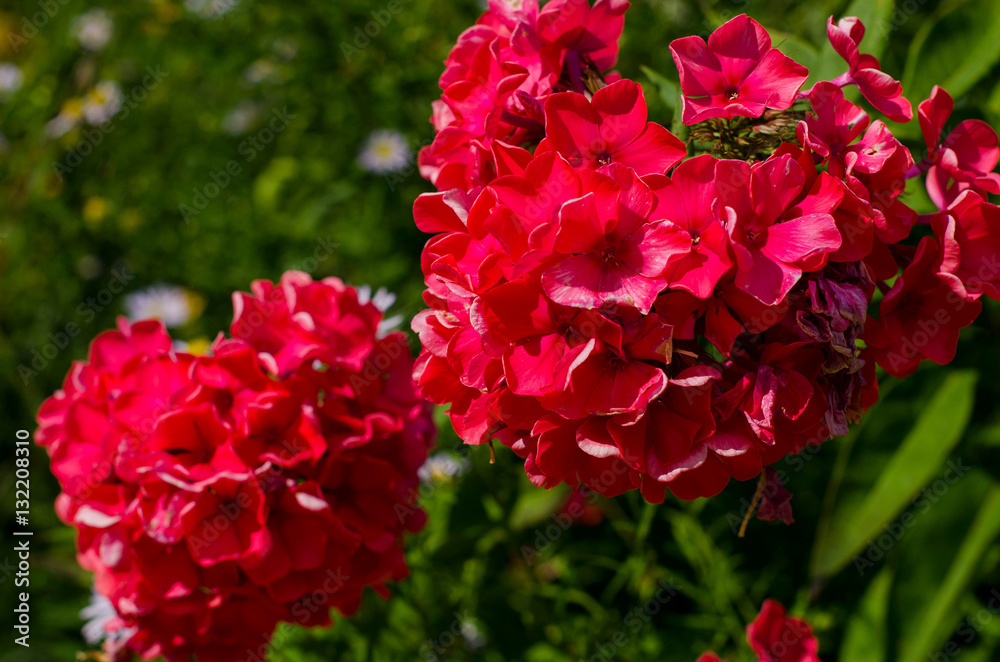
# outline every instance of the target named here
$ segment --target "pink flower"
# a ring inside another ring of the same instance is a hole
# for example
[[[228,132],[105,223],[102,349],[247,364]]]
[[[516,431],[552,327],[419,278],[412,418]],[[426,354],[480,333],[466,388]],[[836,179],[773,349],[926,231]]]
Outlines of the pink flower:
[[[587,56],[599,71],[606,71],[614,66],[618,55],[619,43],[624,27],[624,14],[631,4],[626,0],[598,0],[591,6],[590,0],[553,0],[545,4],[538,16],[538,34],[545,43],[553,44],[566,49],[569,58],[576,57],[577,53]]]
[[[234,560],[248,554],[260,554],[271,545],[264,523],[266,516],[266,500],[257,482],[223,479],[213,483],[212,490],[202,492],[181,510],[180,517],[183,524],[185,539],[192,557],[198,565],[209,566],[228,560]],[[217,520],[220,513],[225,514]]]
[[[956,353],[960,329],[971,324],[982,310],[981,301],[969,301],[955,295],[950,285],[954,279],[942,280],[937,274],[941,258],[939,244],[930,236],[921,240],[912,262],[904,270],[879,305],[879,319],[870,319],[865,327],[864,339],[874,350],[874,355],[880,366],[893,376],[904,377],[913,373],[925,358],[943,366],[953,360]]]
[[[660,125],[647,122],[647,108],[641,87],[632,81],[622,80],[597,91],[591,100],[579,93],[561,93],[552,95],[546,103],[546,138],[539,150],[554,149],[576,167],[594,168],[618,162],[632,168],[641,176],[656,173],[663,174],[681,160],[686,154],[686,148],[682,142]]]
[[[809,100],[814,114],[808,115],[797,127],[796,134],[800,141],[825,159],[834,156],[839,157],[845,148],[852,144],[858,137],[864,133],[870,122],[870,118],[862,109],[846,99],[840,87],[828,82],[820,82],[809,92]]]
[[[614,66],[628,2],[624,0],[597,0],[592,7],[588,0],[552,0],[540,9],[537,0],[514,3],[493,0],[476,25],[463,32],[450,54],[439,82],[443,96],[433,104],[432,122],[437,133],[433,143],[421,151],[418,159],[421,175],[430,180],[441,192],[455,188],[474,193],[504,173],[493,145],[498,141],[513,145],[536,144],[545,136],[544,101],[555,92],[583,92],[603,85],[602,73]]]
[[[929,196],[940,209],[946,209],[963,191],[971,189],[985,197],[987,193],[1000,194],[1000,174],[993,172],[1000,158],[1000,141],[992,127],[980,120],[964,120],[941,142],[941,134],[954,106],[951,96],[939,86],[934,86],[930,98],[920,103],[918,107],[918,116],[921,128],[928,150],[926,163],[929,167],[926,182]]]
[[[858,17],[846,17],[834,24],[832,15],[827,22],[827,35],[836,52],[848,62],[849,72],[832,82],[838,85],[855,84],[867,100],[878,110],[895,122],[907,122],[912,119],[912,109],[909,101],[902,96],[902,88],[901,83],[880,70],[880,62],[873,56],[860,53],[859,46],[865,34],[865,27]]]
[[[342,365],[354,370],[360,369],[365,355],[371,350],[380,315],[374,307],[361,305],[353,291],[337,278],[328,278],[316,283],[304,272],[288,271],[277,285],[264,281],[255,281],[251,286],[253,296],[241,292],[233,293],[234,315],[231,332],[234,337],[246,340],[261,352],[268,368],[277,376],[285,376],[301,366],[318,360],[332,366]]]
[[[134,653],[147,658],[225,662],[265,649],[277,622],[294,620],[303,625],[329,624],[331,608],[353,614],[367,586],[387,596],[386,581],[403,579],[408,571],[399,545],[405,532],[419,530],[425,517],[412,501],[434,432],[429,407],[416,394],[407,340],[400,334],[379,335],[382,312],[375,304],[334,278],[316,282],[303,273],[287,273],[278,286],[261,280],[253,285],[256,296],[236,295],[238,314],[233,326],[247,339],[218,338],[207,356],[176,353],[161,323],[119,321],[119,330],[100,334],[92,343],[89,362],[76,362],[65,383],[39,410],[37,442],[46,448],[63,491],[56,500],[57,515],[77,530],[78,563],[95,574],[95,589],[111,603],[106,652],[117,660]],[[308,594],[315,605],[303,618],[293,608]],[[353,570],[333,583],[329,578],[345,567]]]
[[[818,643],[809,624],[803,620],[787,617],[785,608],[775,600],[765,600],[758,617],[747,628],[747,639],[754,651],[759,657],[759,662],[820,662],[818,655]]]
[[[984,200],[973,191],[967,190],[960,194],[956,200],[944,211],[935,216],[931,224],[941,246],[941,262],[937,275],[963,300],[973,301],[984,295],[995,300],[1000,299],[1000,208]]]
[[[669,221],[647,222],[653,206],[653,196],[645,185],[622,170],[618,170],[619,183],[604,178],[598,179],[600,189],[565,204],[559,212],[559,228],[552,250],[564,258],[552,264],[541,274],[544,292],[556,303],[583,308],[595,308],[611,303],[633,306],[648,314],[656,297],[667,284],[662,275],[670,260],[689,251],[691,243],[689,234]]]
[[[742,161],[721,160],[716,167],[718,192],[717,215],[727,219],[726,226],[732,241],[739,269],[736,278],[736,285],[768,306],[780,302],[800,278],[803,272],[819,269],[825,264],[827,254],[838,249],[841,244],[841,238],[830,212],[840,203],[841,195],[838,189],[830,189],[808,203],[809,213],[778,222],[800,195],[805,181],[803,170],[790,156],[786,155],[751,166]]]
[[[691,125],[711,118],[760,117],[766,109],[785,110],[792,106],[796,94],[808,76],[808,70],[771,46],[771,37],[759,23],[743,14],[728,21],[711,34],[707,43],[699,36],[690,36],[674,40],[669,46],[680,75],[684,124]]]
[[[729,241],[724,227],[715,214],[713,206],[716,198],[715,175],[716,160],[707,154],[683,161],[668,177],[650,177],[646,178],[656,198],[656,206],[649,217],[653,219],[666,219],[687,232],[691,240],[690,253],[672,261],[664,275],[670,288],[682,289],[701,299],[708,299],[719,281],[734,265],[729,252]]]
[[[765,470],[767,477],[761,503],[757,513],[758,518],[765,521],[773,521],[780,520],[786,524],[790,524],[794,522],[790,501],[793,496],[784,487],[780,479],[778,472],[768,466]]]
[[[757,662],[820,662],[818,655],[818,642],[812,631],[812,627],[804,620],[788,617],[785,608],[777,601],[769,599],[764,602],[758,616],[746,628],[747,641],[757,657]],[[722,662],[715,653],[707,652],[699,658],[697,662]]]

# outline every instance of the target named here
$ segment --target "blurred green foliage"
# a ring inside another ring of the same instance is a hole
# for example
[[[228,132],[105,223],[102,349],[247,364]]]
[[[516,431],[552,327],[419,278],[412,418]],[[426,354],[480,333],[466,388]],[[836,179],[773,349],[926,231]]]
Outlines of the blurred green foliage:
[[[408,0],[363,48],[356,38],[383,4],[356,0],[285,2],[263,0],[70,2],[66,0],[6,0],[0,14],[0,63],[15,63],[24,77],[19,90],[0,94],[0,401],[5,468],[16,428],[31,429],[33,413],[96,333],[113,325],[124,296],[105,293],[116,273],[125,275],[127,293],[161,281],[182,285],[206,300],[205,312],[175,332],[178,338],[204,342],[229,324],[231,292],[293,267],[391,289],[401,295],[395,311],[410,317],[421,308],[419,254],[424,239],[409,217],[412,200],[428,188],[413,167],[388,178],[363,171],[355,159],[371,130],[400,130],[415,148],[432,138],[428,118],[442,61],[457,36],[482,10],[476,1]],[[791,526],[753,522],[745,539],[734,534],[755,485],[733,484],[715,500],[648,506],[635,494],[597,500],[602,522],[567,526],[556,514],[569,492],[536,490],[528,484],[516,459],[502,449],[491,467],[486,449],[464,449],[444,423],[441,446],[470,458],[471,469],[462,477],[432,481],[426,489],[430,525],[410,541],[411,576],[387,602],[370,595],[359,614],[327,631],[280,628],[272,659],[282,662],[419,659],[692,661],[709,646],[734,660],[749,660],[742,633],[765,597],[778,598],[815,623],[825,661],[997,660],[1000,624],[992,591],[999,585],[1000,387],[991,379],[1000,359],[1000,310],[993,304],[963,337],[955,367],[923,369],[910,381],[884,384],[884,400],[851,436],[779,465],[788,475],[797,521]],[[901,78],[914,105],[938,82],[956,96],[955,122],[974,116],[1000,124],[1000,16],[990,0],[736,1],[633,0],[619,70],[647,85],[651,119],[669,123],[676,74],[666,45],[680,35],[703,34],[744,10],[772,29],[776,44],[820,75],[842,69],[825,40],[826,16],[858,14],[869,24],[864,50],[880,54],[885,70]],[[52,508],[57,489],[39,448],[32,454],[32,649],[1,645],[3,660],[68,660],[83,647],[77,611],[87,603],[90,580],[74,563],[71,531],[57,522]],[[83,124],[56,138],[47,127],[104,79],[119,83],[127,105],[103,131]],[[86,51],[73,35],[75,18],[99,5],[113,22],[112,37],[100,51]],[[13,471],[0,474],[3,532],[13,530]],[[898,130],[918,155],[923,150],[915,122]],[[287,115],[287,123],[264,143],[272,112]],[[928,212],[926,197],[914,188],[907,202]],[[5,605],[13,591],[10,572],[0,573]]]

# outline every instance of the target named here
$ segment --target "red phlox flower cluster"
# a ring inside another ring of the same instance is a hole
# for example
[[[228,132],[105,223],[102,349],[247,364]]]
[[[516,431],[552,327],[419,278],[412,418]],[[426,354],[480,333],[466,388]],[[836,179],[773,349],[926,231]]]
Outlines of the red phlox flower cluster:
[[[876,108],[899,120],[910,107],[875,59],[857,51],[865,28],[853,17],[829,24],[830,39],[851,65],[849,73],[800,93],[807,71],[774,48],[763,26],[739,15],[708,38],[684,37],[669,46],[680,71],[684,122],[690,125],[688,145],[648,118],[642,89],[627,78],[588,90],[555,92],[544,101],[544,133],[519,134],[520,147],[496,143],[490,179],[419,197],[413,210],[417,226],[432,236],[422,254],[428,308],[413,323],[424,348],[415,373],[425,398],[449,405],[456,432],[470,445],[498,440],[524,458],[526,472],[536,485],[580,484],[607,496],[638,488],[649,501],[661,502],[668,490],[685,500],[719,493],[731,478],[747,481],[784,456],[843,433],[878,399],[876,365],[904,377],[926,359],[945,364],[955,356],[958,332],[979,314],[981,295],[997,297],[1000,282],[998,209],[982,196],[995,184],[996,136],[986,140],[984,124],[965,124],[941,141],[943,91],[920,107],[931,152],[920,164],[883,123],[846,98],[841,87],[855,83]],[[924,172],[950,180],[941,190],[947,204],[938,215],[921,216],[902,201],[907,179]],[[768,506],[768,518],[792,521],[787,491]],[[492,26],[499,21],[496,3],[482,21]],[[457,46],[449,70],[466,57]]]
[[[510,146],[543,138],[545,121],[544,103],[554,92],[593,89],[600,76],[615,65],[628,2],[624,0],[597,0],[592,7],[588,0],[552,0],[540,8],[538,0],[489,0],[489,8],[475,26],[463,32],[448,58],[440,82],[443,97],[435,102],[432,120],[436,133],[433,143],[420,151],[419,162],[420,173],[442,191],[456,188],[476,192],[496,177],[502,161],[516,157],[510,154]]]
[[[746,627],[747,641],[760,662],[820,662],[818,655],[818,642],[809,624],[801,619],[789,618],[783,605],[771,599],[765,601],[757,618]],[[698,662],[723,662],[714,653],[708,652],[699,657]]]
[[[306,625],[329,624],[331,607],[347,615],[357,610],[366,585],[386,595],[385,582],[405,578],[407,569],[399,543],[403,534],[423,526],[424,513],[413,504],[418,473],[435,435],[429,409],[415,391],[407,342],[402,333],[379,334],[380,309],[334,277],[316,282],[302,272],[287,272],[278,284],[255,281],[252,294],[236,293],[231,339],[220,334],[205,357],[176,351],[159,321],[119,322],[119,330],[102,333],[92,343],[88,362],[75,362],[62,389],[41,406],[36,441],[47,450],[62,490],[56,504],[58,516],[78,530],[78,560],[95,575],[96,590],[111,601],[117,615],[108,626],[110,655],[123,660],[135,653],[147,659],[218,661],[265,658],[272,631],[280,620]]]

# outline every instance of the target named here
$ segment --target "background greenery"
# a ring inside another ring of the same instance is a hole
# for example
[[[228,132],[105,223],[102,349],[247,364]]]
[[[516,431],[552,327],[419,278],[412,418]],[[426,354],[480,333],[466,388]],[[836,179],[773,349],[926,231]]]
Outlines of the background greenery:
[[[428,186],[413,169],[389,180],[360,170],[355,157],[371,130],[397,128],[416,147],[432,138],[428,114],[442,62],[455,38],[482,10],[476,1],[402,0],[403,10],[349,62],[341,50],[383,5],[363,0],[240,0],[223,16],[210,17],[174,1],[5,0],[0,18],[0,61],[17,63],[25,84],[0,102],[0,411],[2,421],[3,605],[13,602],[10,567],[13,496],[12,446],[15,429],[32,429],[33,413],[98,331],[112,326],[123,302],[120,295],[91,320],[78,308],[108,285],[112,268],[134,273],[128,292],[162,281],[185,286],[206,300],[205,312],[175,334],[186,340],[206,339],[229,324],[231,292],[294,267],[388,288],[401,295],[396,311],[410,317],[420,309],[419,251],[425,238],[413,227],[409,206]],[[438,478],[428,485],[429,527],[409,542],[413,575],[387,603],[370,595],[359,615],[326,631],[282,629],[272,659],[283,661],[452,659],[557,661],[654,659],[692,661],[708,646],[736,661],[750,659],[741,632],[766,597],[778,598],[815,623],[825,661],[1000,660],[1000,614],[988,606],[1000,581],[1000,419],[997,415],[1000,311],[991,301],[977,325],[964,333],[955,366],[923,368],[912,380],[884,385],[885,398],[851,437],[831,442],[806,458],[785,463],[797,521],[791,526],[753,522],[744,540],[733,534],[754,484],[734,484],[713,500],[648,506],[634,494],[596,502],[602,520],[564,527],[546,544],[567,491],[544,492],[528,486],[515,458],[501,448],[493,467],[484,448],[465,452],[445,424],[440,446],[467,456],[472,467],[462,478]],[[816,72],[834,76],[843,68],[824,38],[827,15],[861,14],[869,27],[864,50],[882,55],[884,69],[902,78],[914,106],[938,82],[957,98],[955,121],[975,116],[1000,125],[1000,16],[991,0],[872,0],[845,2],[635,0],[627,20],[620,71],[646,84],[652,119],[670,124],[670,85],[640,65],[676,81],[667,45],[675,37],[708,31],[744,10],[770,28],[780,46]],[[53,516],[56,489],[41,449],[33,449],[32,649],[10,644],[10,609],[3,608],[2,660],[68,660],[83,647],[78,612],[88,601],[89,579],[74,563],[71,531]],[[167,73],[65,179],[53,169],[86,137],[76,130],[51,140],[44,129],[66,103],[103,79],[118,81],[128,96],[149,67]],[[114,36],[100,53],[86,53],[69,32],[74,17],[98,5],[114,20]],[[242,170],[201,213],[185,221],[180,211],[232,159]],[[239,145],[263,126],[273,108],[294,114],[285,129],[249,163]],[[71,322],[82,327],[79,336],[27,380],[17,371]],[[25,43],[9,40],[46,5],[58,9]],[[234,109],[257,109],[260,119],[236,131],[225,120]],[[899,130],[919,155],[922,151],[916,122]],[[677,593],[665,604],[654,603],[661,582],[671,582]],[[337,249],[314,265],[307,260],[325,240]],[[943,480],[950,463],[967,468],[952,486]],[[928,212],[925,196],[914,188],[907,201]],[[528,564],[524,551],[544,547]]]

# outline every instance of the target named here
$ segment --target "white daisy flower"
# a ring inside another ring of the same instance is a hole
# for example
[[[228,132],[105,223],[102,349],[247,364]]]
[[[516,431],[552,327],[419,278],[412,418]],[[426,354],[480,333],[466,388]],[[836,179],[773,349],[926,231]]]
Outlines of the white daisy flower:
[[[108,80],[102,80],[91,90],[87,94],[83,99],[82,112],[84,119],[91,125],[98,125],[109,120],[121,109],[124,99],[120,85],[116,82]]]
[[[239,135],[244,133],[248,130],[255,124],[259,117],[260,113],[258,106],[254,103],[249,101],[243,101],[230,110],[222,121],[222,127],[225,132],[230,135]]]
[[[280,38],[275,40],[272,50],[277,57],[283,61],[288,61],[292,59],[296,56],[298,50],[298,46],[295,40],[288,38]]]
[[[226,14],[230,11],[238,4],[238,0],[185,0],[185,8],[194,13],[198,14],[204,18],[218,18]]]
[[[474,651],[481,649],[486,643],[486,639],[474,622],[469,620],[462,620],[460,623],[460,630],[463,637],[469,650]]]
[[[81,629],[84,640],[92,647],[106,640],[106,650],[110,652],[120,650],[128,639],[136,633],[137,628],[121,628],[119,624],[114,623],[119,616],[112,602],[105,596],[97,592],[96,588],[92,588],[91,600],[89,605],[81,610],[79,616],[86,621]],[[112,631],[108,630],[109,625],[113,626]]]
[[[438,452],[428,458],[418,470],[418,475],[421,480],[426,483],[447,482],[466,473],[469,467],[469,462],[467,458],[457,457],[449,452]]]
[[[71,31],[84,49],[94,52],[101,51],[113,35],[113,21],[103,9],[93,9],[82,14],[73,19],[71,26]]]
[[[153,285],[147,289],[127,295],[122,302],[127,316],[132,321],[154,318],[159,319],[167,328],[182,327],[200,314],[202,305],[198,296],[181,287],[170,285]]]
[[[272,61],[265,59],[258,59],[246,68],[243,73],[243,79],[250,84],[257,84],[275,78],[277,74],[277,69]]]
[[[22,71],[15,63],[4,62],[6,63],[0,63],[0,98],[6,97],[11,95],[22,87],[24,78]]]
[[[46,133],[49,138],[58,138],[65,134],[77,126],[83,117],[83,108],[84,102],[80,98],[74,97],[64,103],[58,115],[47,123],[46,128]]]
[[[396,295],[383,288],[379,288],[375,293],[373,298],[370,285],[364,285],[356,288],[358,300],[363,305],[371,302],[378,310],[384,314],[396,301]],[[396,329],[403,320],[403,315],[394,315],[390,317],[384,317],[379,323],[377,330],[376,337],[381,338],[385,336],[390,332]]]
[[[79,612],[80,617],[86,621],[82,628],[82,633],[85,640],[89,645],[95,645],[103,641],[106,635],[106,625],[117,617],[117,613],[113,605],[107,597],[98,593],[95,588],[92,592],[90,604]]]
[[[386,129],[372,131],[357,159],[361,167],[370,172],[377,174],[384,174],[403,170],[410,164],[412,152],[406,138],[397,131]]]

